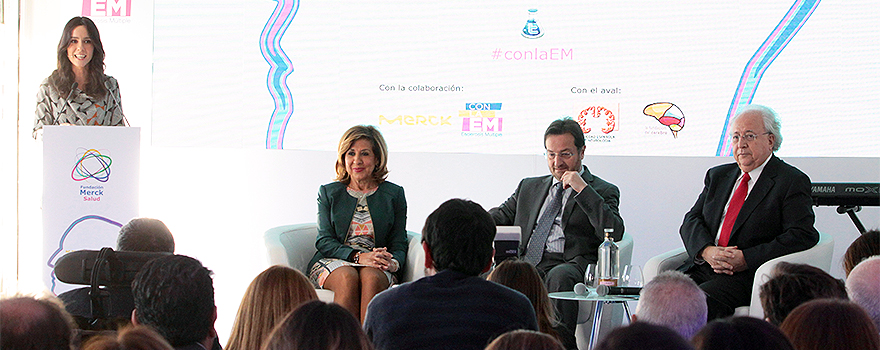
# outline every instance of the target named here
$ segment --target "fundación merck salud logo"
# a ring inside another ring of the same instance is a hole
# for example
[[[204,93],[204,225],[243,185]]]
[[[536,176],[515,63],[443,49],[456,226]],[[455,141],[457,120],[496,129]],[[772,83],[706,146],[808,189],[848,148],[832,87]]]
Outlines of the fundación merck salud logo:
[[[79,182],[85,181],[89,184],[80,185],[79,191],[79,195],[83,197],[83,202],[96,202],[100,201],[104,194],[104,186],[97,184],[90,184],[94,180],[100,183],[106,183],[110,177],[112,160],[110,156],[106,155],[95,149],[78,148],[77,153],[77,160],[74,165],[70,175],[72,180]]]

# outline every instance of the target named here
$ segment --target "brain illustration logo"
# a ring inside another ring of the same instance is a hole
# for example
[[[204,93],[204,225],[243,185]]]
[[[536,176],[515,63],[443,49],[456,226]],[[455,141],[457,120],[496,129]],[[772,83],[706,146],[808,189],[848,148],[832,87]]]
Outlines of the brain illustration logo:
[[[591,119],[601,119],[601,132],[607,134],[608,134],[615,130],[617,124],[617,118],[611,110],[601,106],[591,106],[581,111],[578,116],[577,120],[585,134],[589,134],[593,129],[589,126]]]
[[[112,159],[108,155],[103,155],[100,151],[93,149],[89,149],[81,153],[78,153],[78,160],[74,166],[71,173],[71,178],[76,181],[82,181],[91,178],[101,182],[108,182],[110,175],[110,167],[112,163]]]
[[[648,116],[654,117],[660,123],[670,129],[674,137],[677,138],[677,133],[684,128],[685,120],[685,116],[678,106],[672,103],[664,102],[660,102],[651,104],[645,107],[643,113]]]

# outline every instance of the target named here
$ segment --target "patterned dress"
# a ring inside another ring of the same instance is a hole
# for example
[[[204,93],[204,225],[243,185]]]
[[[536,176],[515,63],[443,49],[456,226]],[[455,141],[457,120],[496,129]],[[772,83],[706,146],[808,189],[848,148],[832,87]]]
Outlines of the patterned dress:
[[[56,90],[49,82],[49,77],[41,83],[37,97],[37,102],[35,115],[34,134],[45,125],[59,125],[63,124],[101,126],[125,126],[118,83],[112,76],[106,76],[106,86],[109,90],[103,98],[97,99],[90,96],[78,88],[72,94],[69,101]]]
[[[370,252],[375,246],[375,238],[373,225],[366,198],[376,192],[376,189],[365,193],[346,188],[348,194],[358,199],[346,239],[345,244],[362,253]],[[343,266],[364,266],[346,260],[334,258],[323,258],[314,264],[309,274],[310,279],[316,287],[322,288],[327,277],[336,269]],[[394,283],[394,277],[389,271],[383,271],[388,278],[390,284]]]

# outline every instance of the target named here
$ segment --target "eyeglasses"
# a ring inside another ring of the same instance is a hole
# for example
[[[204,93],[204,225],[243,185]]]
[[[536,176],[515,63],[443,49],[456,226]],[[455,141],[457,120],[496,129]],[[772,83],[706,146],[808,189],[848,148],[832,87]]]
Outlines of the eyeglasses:
[[[747,133],[741,136],[737,134],[731,135],[730,138],[732,142],[733,143],[737,143],[740,141],[751,142],[755,140],[759,135],[764,135],[771,134],[770,132],[766,132],[761,134]]]
[[[569,152],[563,152],[559,153],[551,152],[545,152],[545,157],[546,155],[547,159],[552,160],[556,158],[557,156],[561,158],[562,159],[566,159],[566,160],[571,158],[576,154]]]

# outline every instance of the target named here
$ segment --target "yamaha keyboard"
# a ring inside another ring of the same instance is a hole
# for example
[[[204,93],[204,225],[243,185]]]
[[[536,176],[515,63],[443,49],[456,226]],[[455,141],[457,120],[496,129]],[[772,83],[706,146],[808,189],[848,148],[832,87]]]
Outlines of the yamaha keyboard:
[[[812,183],[811,190],[811,194],[813,205],[818,206],[880,206],[880,183]]]

